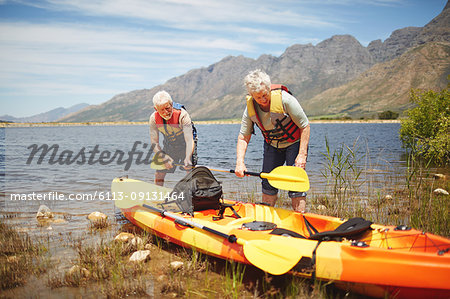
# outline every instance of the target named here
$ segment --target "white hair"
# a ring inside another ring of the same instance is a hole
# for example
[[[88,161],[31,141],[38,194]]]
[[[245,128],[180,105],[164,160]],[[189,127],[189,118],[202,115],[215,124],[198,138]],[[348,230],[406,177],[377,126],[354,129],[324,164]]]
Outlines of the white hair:
[[[156,93],[153,98],[153,105],[156,106],[160,106],[168,102],[171,103],[173,103],[172,99],[169,93],[163,90]]]
[[[250,72],[249,73],[244,79],[244,83],[246,87],[249,94],[256,93],[258,93],[264,90],[266,91],[270,91],[271,81],[270,82],[270,77],[266,73],[259,69],[257,69]]]

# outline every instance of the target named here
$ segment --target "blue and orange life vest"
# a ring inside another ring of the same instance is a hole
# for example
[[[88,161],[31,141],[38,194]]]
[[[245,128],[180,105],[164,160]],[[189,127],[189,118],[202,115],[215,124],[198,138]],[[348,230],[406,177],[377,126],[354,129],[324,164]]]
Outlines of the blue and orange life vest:
[[[282,102],[282,92],[283,90],[290,93],[286,86],[279,84],[271,84],[270,120],[274,126],[274,128],[270,130],[265,129],[256,112],[254,99],[250,96],[246,98],[248,114],[250,118],[261,130],[266,142],[270,144],[273,141],[277,141],[277,143],[284,141],[290,142],[294,142],[300,139],[300,128],[293,122],[291,118],[284,110]]]

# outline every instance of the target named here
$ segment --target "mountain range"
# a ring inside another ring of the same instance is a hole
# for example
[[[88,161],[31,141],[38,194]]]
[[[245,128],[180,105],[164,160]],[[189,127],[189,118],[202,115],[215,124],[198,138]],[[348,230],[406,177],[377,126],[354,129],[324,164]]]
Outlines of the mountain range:
[[[158,90],[167,90],[174,100],[185,105],[194,120],[228,119],[241,117],[244,106],[245,89],[243,85],[243,79],[248,72],[257,68],[263,69],[270,75],[273,83],[282,83],[287,86],[303,107],[308,116],[349,116],[355,118],[372,117],[378,113],[387,110],[401,112],[409,107],[409,93],[412,88],[441,90],[447,86],[447,77],[450,73],[450,6],[448,2],[442,12],[424,27],[408,27],[394,31],[386,41],[377,40],[370,42],[366,48],[351,35],[336,35],[317,44],[296,44],[287,48],[283,54],[277,57],[265,54],[256,59],[239,56],[229,56],[207,67],[195,69],[152,88],[132,91],[114,96],[112,99],[99,105],[93,105],[58,120],[68,122],[105,121],[145,121],[153,111],[152,97]]]
[[[82,103],[78,104],[72,106],[68,108],[59,107],[51,110],[47,112],[38,114],[32,116],[20,118],[8,115],[4,115],[0,116],[0,121],[11,122],[17,122],[21,123],[34,122],[53,122],[59,119],[69,115],[72,113],[75,113],[90,105],[86,103]]]

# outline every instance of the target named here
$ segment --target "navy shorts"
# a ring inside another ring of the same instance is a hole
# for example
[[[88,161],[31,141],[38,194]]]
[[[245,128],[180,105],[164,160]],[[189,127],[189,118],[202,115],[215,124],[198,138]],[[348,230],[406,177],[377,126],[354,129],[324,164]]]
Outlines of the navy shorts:
[[[276,148],[270,145],[264,141],[263,171],[262,172],[266,173],[270,173],[274,169],[285,164],[289,166],[293,166],[295,164],[295,160],[299,152],[300,142],[297,142],[285,148]],[[278,193],[278,189],[270,185],[267,179],[262,179],[262,193],[269,195],[275,195]],[[306,192],[301,192],[289,191],[288,195],[291,198],[306,196]]]

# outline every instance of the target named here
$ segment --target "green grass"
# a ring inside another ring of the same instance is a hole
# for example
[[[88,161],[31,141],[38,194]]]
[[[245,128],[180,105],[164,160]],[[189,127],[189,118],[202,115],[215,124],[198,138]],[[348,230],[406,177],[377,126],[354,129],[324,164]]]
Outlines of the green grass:
[[[26,282],[28,277],[33,274],[38,275],[44,273],[49,265],[49,260],[45,256],[47,250],[43,243],[32,241],[28,234],[24,233],[19,233],[4,222],[0,221],[0,290],[4,290],[13,288],[24,285]]]

